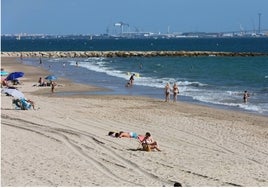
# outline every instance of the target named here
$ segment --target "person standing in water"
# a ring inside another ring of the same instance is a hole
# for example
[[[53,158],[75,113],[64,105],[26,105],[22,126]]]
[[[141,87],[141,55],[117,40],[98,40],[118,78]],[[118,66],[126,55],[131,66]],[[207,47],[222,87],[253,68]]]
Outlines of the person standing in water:
[[[248,92],[246,91],[248,90],[244,91],[243,99],[244,103],[247,103],[248,101],[249,96],[250,96]]]
[[[131,87],[134,83],[134,78],[135,74],[132,74],[129,80],[130,85]]]

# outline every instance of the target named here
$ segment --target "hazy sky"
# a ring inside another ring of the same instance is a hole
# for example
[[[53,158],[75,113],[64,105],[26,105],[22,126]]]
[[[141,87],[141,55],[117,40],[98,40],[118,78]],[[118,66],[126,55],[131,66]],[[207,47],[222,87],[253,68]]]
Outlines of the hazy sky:
[[[203,31],[208,32],[231,31],[237,31],[241,28],[248,30],[258,29],[258,13],[262,13],[261,20],[261,28],[268,29],[268,0],[1,0],[1,34],[7,34],[28,33],[35,34],[39,33],[50,34],[95,34],[106,33],[108,28],[110,32],[115,31],[114,23],[121,21],[129,24],[129,31],[136,31],[134,30],[167,33],[169,27],[169,32],[174,32]]]

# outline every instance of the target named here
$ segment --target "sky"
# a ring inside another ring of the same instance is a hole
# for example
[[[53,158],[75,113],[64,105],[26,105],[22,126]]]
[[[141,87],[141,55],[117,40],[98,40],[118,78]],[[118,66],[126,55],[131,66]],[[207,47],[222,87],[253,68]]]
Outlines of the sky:
[[[261,28],[268,30],[268,0],[1,0],[1,34],[17,34],[21,33],[36,34],[51,34],[55,35],[78,34],[99,34],[119,32],[120,28],[113,25],[118,22],[125,22],[130,27],[124,26],[124,31],[134,32],[134,31],[159,33],[190,32],[224,32],[244,30],[258,30],[259,20],[258,13],[261,13]]]

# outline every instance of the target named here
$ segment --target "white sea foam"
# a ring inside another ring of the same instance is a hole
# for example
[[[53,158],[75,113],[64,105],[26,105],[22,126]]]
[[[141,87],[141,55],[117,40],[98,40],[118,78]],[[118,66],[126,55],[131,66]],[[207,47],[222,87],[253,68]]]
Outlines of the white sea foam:
[[[242,100],[243,93],[241,92],[236,91],[232,92],[228,91],[227,92],[211,91],[207,91],[206,89],[206,92],[202,92],[201,91],[202,95],[195,95],[193,98],[196,100],[200,101],[217,105],[221,105],[233,107],[237,107],[243,109],[260,113],[268,112],[266,111],[265,110],[265,106],[257,105],[254,104],[249,102],[247,103],[243,103],[243,98]],[[194,94],[192,91],[190,95],[192,95]],[[230,94],[231,92],[231,96]],[[234,95],[235,93],[235,97]]]
[[[225,92],[231,96],[242,96],[243,94],[243,92],[239,91],[227,91]]]
[[[238,91],[230,91],[232,90],[225,91],[211,88],[207,87],[208,84],[195,81],[180,80],[173,78],[166,77],[164,78],[151,77],[147,77],[141,74],[140,76],[135,78],[135,85],[145,86],[150,87],[159,88],[163,88],[168,81],[171,85],[176,82],[179,85],[180,95],[187,96],[202,102],[233,107],[237,107],[243,109],[263,113],[264,111],[262,107],[249,103],[244,105],[242,98],[244,92]],[[109,66],[109,62],[104,60],[106,58],[89,58],[84,61],[79,62],[79,66],[80,66],[92,71],[104,73],[108,75],[127,80],[129,79],[131,73],[125,72],[127,71],[116,70]],[[76,61],[69,61],[71,65],[76,65]]]
[[[62,60],[61,58],[52,58],[47,60],[49,62],[58,62]]]
[[[79,62],[79,66],[82,67],[83,67],[89,70],[97,72],[106,73],[108,75],[117,77],[125,79],[127,79],[130,77],[126,73],[122,71],[116,70],[111,69],[109,66],[106,66],[107,62],[103,61],[102,62],[102,58],[97,58],[91,59],[90,57],[90,61],[83,62],[85,61]],[[70,65],[75,65],[75,63],[70,63]]]

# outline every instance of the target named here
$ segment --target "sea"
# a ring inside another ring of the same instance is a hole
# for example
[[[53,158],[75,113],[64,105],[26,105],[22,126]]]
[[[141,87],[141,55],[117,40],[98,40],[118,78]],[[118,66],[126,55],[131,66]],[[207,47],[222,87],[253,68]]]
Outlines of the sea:
[[[182,101],[195,104],[200,104],[216,108],[236,110],[264,115],[268,115],[268,56],[240,57],[223,57],[213,56],[191,57],[122,57],[106,58],[102,57],[94,58],[42,58],[42,64],[39,63],[39,58],[23,58],[22,62],[29,65],[37,66],[41,66],[49,71],[56,76],[67,78],[75,82],[103,87],[108,89],[107,91],[87,92],[79,93],[86,95],[93,95],[97,94],[108,95],[118,95],[143,96],[165,100],[164,88],[167,82],[172,86],[176,82],[179,87],[179,92],[178,101]],[[23,40],[7,39],[1,39],[2,51],[111,51],[115,50],[126,51],[132,50],[139,51],[158,51],[163,50],[174,51],[178,50],[193,51],[213,51],[236,52],[261,52],[268,53],[268,37],[261,37],[257,38],[187,38],[165,39],[98,39],[94,40],[86,39],[27,39]],[[132,73],[136,74],[133,87],[125,87]],[[250,97],[247,103],[243,103],[243,95],[244,91],[248,91]],[[78,93],[68,92],[57,94],[60,95],[72,95]]]

